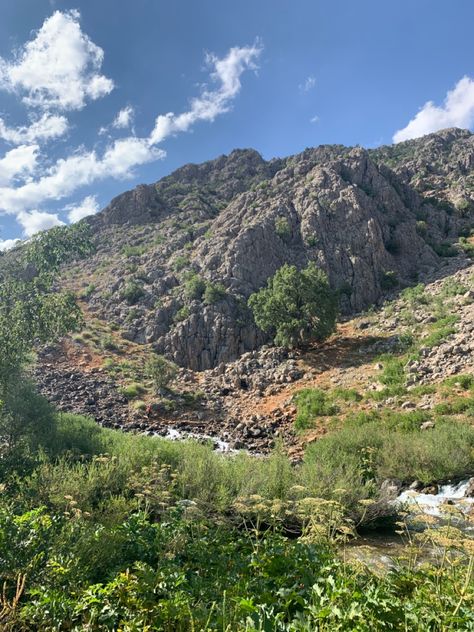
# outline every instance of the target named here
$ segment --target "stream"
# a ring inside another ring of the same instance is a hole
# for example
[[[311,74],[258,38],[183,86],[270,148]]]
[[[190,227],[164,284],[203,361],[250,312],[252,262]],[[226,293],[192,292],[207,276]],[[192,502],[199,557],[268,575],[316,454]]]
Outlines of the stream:
[[[460,482],[447,484],[440,486],[437,494],[428,494],[405,489],[393,502],[395,506],[406,513],[405,519],[409,533],[403,535],[392,532],[375,532],[359,537],[345,545],[341,551],[341,556],[347,559],[360,561],[376,572],[383,573],[409,560],[411,554],[409,541],[427,527],[437,528],[451,524],[468,537],[474,537],[474,497],[465,496],[472,488],[472,478]],[[436,562],[440,552],[440,548],[433,544],[426,544],[417,555],[417,563]],[[422,516],[428,516],[429,524],[424,523]]]

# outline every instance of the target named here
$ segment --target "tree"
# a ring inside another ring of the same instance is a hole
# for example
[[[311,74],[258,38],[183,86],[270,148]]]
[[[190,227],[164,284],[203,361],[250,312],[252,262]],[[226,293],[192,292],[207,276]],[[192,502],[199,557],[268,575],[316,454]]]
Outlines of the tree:
[[[325,340],[335,329],[337,313],[337,295],[330,287],[327,276],[311,261],[306,268],[300,271],[296,267],[285,264],[268,281],[266,287],[250,296],[248,303],[253,312],[256,324],[264,331],[273,335],[275,344],[288,347],[303,346],[313,341]]]
[[[36,236],[21,249],[18,254],[5,261],[0,273],[0,399],[4,399],[4,392],[9,383],[16,380],[35,342],[43,343],[56,340],[69,331],[76,329],[81,321],[81,312],[72,293],[58,291],[54,284],[55,277],[61,264],[90,252],[92,247],[86,228],[74,226],[65,228],[56,228]]]
[[[178,371],[177,366],[162,355],[155,355],[146,363],[146,373],[153,382],[155,388],[158,392],[167,389],[169,384],[176,376]]]
[[[82,314],[72,293],[59,291],[55,284],[55,278],[61,264],[91,251],[92,245],[84,227],[72,227],[54,229],[39,235],[10,255],[5,255],[0,270],[0,466],[5,468],[8,463],[25,464],[34,446],[48,441],[54,431],[55,418],[47,405],[35,392],[22,373],[35,343],[53,342],[82,323]]]

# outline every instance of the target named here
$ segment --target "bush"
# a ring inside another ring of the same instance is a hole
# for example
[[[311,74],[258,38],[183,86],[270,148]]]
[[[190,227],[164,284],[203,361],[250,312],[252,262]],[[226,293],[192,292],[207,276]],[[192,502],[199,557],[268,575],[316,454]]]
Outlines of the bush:
[[[208,282],[205,289],[203,298],[205,304],[209,305],[217,303],[224,299],[226,295],[226,290],[224,286],[220,283],[216,283]]]
[[[282,216],[275,219],[275,233],[284,241],[288,241],[291,236],[291,228],[288,219]]]
[[[319,389],[303,389],[297,393],[294,399],[297,406],[297,414],[295,420],[295,427],[299,429],[304,429],[312,427],[312,423],[317,416],[330,416],[338,413],[338,407],[331,402],[325,392]]]
[[[140,284],[135,281],[130,281],[126,283],[126,284],[121,294],[122,299],[126,301],[130,305],[136,304],[139,300],[145,293],[143,288]]]
[[[383,290],[389,290],[394,288],[398,286],[398,280],[395,271],[386,271],[381,275],[380,280],[380,285]]]
[[[443,242],[439,244],[433,244],[432,247],[438,256],[445,257],[455,257],[458,253],[457,249],[453,245],[448,242]]]
[[[161,391],[168,388],[169,384],[177,376],[177,366],[162,355],[155,355],[146,363],[146,373],[153,382],[154,386],[157,391]]]
[[[197,274],[193,274],[185,283],[184,290],[185,297],[190,300],[200,300],[202,297],[206,288],[206,284],[204,280],[200,278]]]
[[[146,251],[146,246],[142,245],[134,245],[136,246],[131,245],[127,245],[123,247],[122,252],[126,257],[139,256],[143,255]]]
[[[146,388],[140,383],[135,382],[121,388],[120,391],[127,399],[133,399],[146,392]]]
[[[336,294],[330,287],[326,275],[311,261],[305,269],[298,271],[296,267],[285,264],[268,280],[267,287],[251,295],[248,303],[253,312],[256,324],[264,331],[272,334],[275,344],[290,347],[302,346],[314,341],[325,340],[336,328],[337,304]]]

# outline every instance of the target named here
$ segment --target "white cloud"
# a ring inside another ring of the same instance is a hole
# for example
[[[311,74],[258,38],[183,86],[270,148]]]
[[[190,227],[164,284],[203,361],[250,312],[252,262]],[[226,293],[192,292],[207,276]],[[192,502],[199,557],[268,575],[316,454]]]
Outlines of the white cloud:
[[[0,186],[9,185],[18,177],[25,176],[34,171],[37,163],[37,157],[38,145],[22,145],[7,152],[4,157],[0,161]]]
[[[0,187],[0,210],[9,213],[16,213],[32,207],[36,207],[47,200],[59,200],[71,194],[79,188],[109,177],[116,178],[123,178],[131,176],[134,167],[162,158],[166,155],[164,151],[149,145],[148,139],[132,137],[116,140],[100,158],[95,151],[79,153],[59,160],[40,178],[17,187]]]
[[[48,140],[62,136],[68,130],[68,121],[64,116],[52,115],[45,112],[39,119],[35,120],[28,126],[12,127],[8,127],[3,119],[0,116],[0,138],[12,144],[31,143],[37,141]]]
[[[24,45],[18,52],[15,59],[10,62],[0,58],[0,88],[22,95],[23,102],[28,105],[65,110],[81,109],[85,105],[87,98],[94,99],[104,96],[111,92],[114,86],[113,81],[100,73],[104,55],[103,50],[89,39],[82,31],[79,23],[80,15],[77,10],[63,12],[57,11],[45,21],[35,37]]]
[[[214,90],[204,89],[199,97],[192,99],[190,109],[178,115],[171,112],[157,117],[150,139],[151,144],[159,143],[172,134],[188,131],[193,124],[199,121],[214,121],[218,115],[229,111],[232,99],[236,97],[241,88],[240,78],[243,72],[248,69],[257,70],[256,62],[262,49],[258,44],[248,47],[233,47],[222,60],[211,54],[207,54],[206,61],[212,68],[211,78],[220,85]]]
[[[47,201],[57,201],[69,197],[79,189],[108,178],[124,179],[133,175],[134,168],[166,157],[166,152],[157,145],[170,135],[190,130],[197,121],[213,121],[219,115],[230,110],[234,99],[241,91],[241,74],[247,70],[257,70],[256,62],[262,50],[258,43],[252,46],[231,48],[222,59],[210,54],[206,57],[214,87],[205,86],[198,97],[192,99],[186,112],[176,115],[172,113],[158,116],[149,136],[136,137],[133,132],[108,144],[103,150],[88,150],[82,147],[53,163],[40,161],[39,145],[32,142],[56,138],[67,131],[68,123],[65,117],[46,110],[41,116],[37,115],[29,126],[8,127],[0,117],[0,138],[20,145],[6,154],[0,161],[0,213],[15,214],[27,238],[38,231],[64,224],[60,214],[44,212],[41,207]],[[8,64],[0,58],[0,86],[18,94],[28,106],[56,107],[64,110],[83,107],[87,99],[100,96],[112,87],[108,79],[98,74],[104,53],[80,31],[78,12],[56,13],[46,21],[36,37],[21,50],[15,63]],[[62,208],[71,223],[98,211],[96,196],[89,195],[80,202],[72,203]],[[118,113],[112,124],[117,130],[132,126],[134,113],[132,106],[127,106]],[[51,68],[47,63],[50,55],[53,63]],[[58,54],[64,45],[64,55]]]
[[[0,251],[5,251],[9,250],[15,246],[16,244],[20,242],[20,240],[18,239],[8,239],[4,240],[0,240]]]
[[[320,119],[318,115],[314,115],[310,120],[310,122],[314,124],[314,123],[318,123],[320,120]]]
[[[86,197],[77,205],[69,205],[65,207],[65,210],[68,211],[68,219],[70,223],[75,223],[88,216],[96,214],[99,210],[99,205],[95,196],[90,195]]]
[[[37,210],[34,210],[30,212],[21,212],[17,215],[17,219],[24,229],[24,235],[29,238],[38,232],[57,226],[65,225],[63,221],[60,220],[57,214],[52,214],[45,212],[41,212]]]
[[[474,80],[465,75],[446,96],[443,105],[437,106],[431,101],[427,102],[405,128],[397,131],[392,138],[395,143],[418,137],[446,128],[452,127],[469,128],[474,125]]]
[[[127,106],[118,112],[118,113],[112,124],[113,128],[127,128],[132,124],[134,114],[134,110],[131,106]]]
[[[314,76],[308,76],[303,83],[299,84],[298,89],[302,92],[306,93],[312,90],[316,85],[316,80]]]

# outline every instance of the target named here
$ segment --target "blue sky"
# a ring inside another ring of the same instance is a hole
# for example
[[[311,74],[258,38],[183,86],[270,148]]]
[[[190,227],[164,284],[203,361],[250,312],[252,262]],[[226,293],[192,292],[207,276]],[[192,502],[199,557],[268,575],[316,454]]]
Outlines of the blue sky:
[[[470,0],[400,0],[389,2],[370,0],[293,0],[172,0],[77,0],[17,0],[0,3],[0,248],[60,222],[68,223],[102,208],[115,195],[142,182],[153,182],[185,163],[205,161],[238,147],[254,147],[266,158],[291,154],[324,143],[373,146],[414,137],[448,126],[474,127],[474,3]]]

